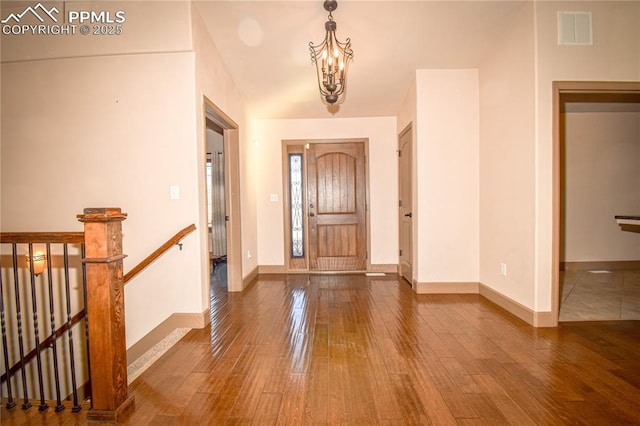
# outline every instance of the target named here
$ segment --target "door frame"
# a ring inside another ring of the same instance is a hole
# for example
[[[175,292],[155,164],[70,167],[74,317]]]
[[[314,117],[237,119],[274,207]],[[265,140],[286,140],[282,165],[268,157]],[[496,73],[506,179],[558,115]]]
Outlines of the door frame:
[[[550,325],[556,327],[558,324],[560,304],[560,276],[561,208],[562,195],[561,180],[562,131],[563,127],[561,121],[562,101],[562,95],[570,94],[597,95],[634,94],[640,96],[640,82],[631,82],[583,81],[553,81],[552,86],[552,114],[553,150],[552,169],[552,255],[551,321]]]
[[[366,270],[371,270],[371,259],[370,198],[369,153],[369,138],[342,138],[340,139],[304,139],[282,140],[281,149],[282,154],[283,208],[284,269],[284,273],[308,273],[321,274],[346,273],[354,271],[318,271],[309,269],[309,254],[308,245],[309,241],[308,226],[308,205],[306,201],[307,191],[306,187],[308,180],[307,171],[307,144],[334,144],[363,143],[364,147],[365,197],[365,209],[366,251]],[[290,152],[289,147],[302,147],[304,169],[303,174],[303,181],[305,201],[303,206],[305,249],[304,266],[292,262],[289,253],[290,242],[289,195],[288,156]]]
[[[402,183],[400,165],[401,139],[405,134],[410,133],[411,135],[411,154],[412,156],[410,160],[411,168],[409,175],[411,186],[410,196],[411,200],[412,214],[415,212],[414,199],[414,181],[413,174],[414,168],[413,163],[414,151],[413,143],[414,139],[413,134],[413,122],[411,122],[397,135],[398,167],[398,200],[402,196],[401,187]],[[414,264],[415,254],[414,239],[414,223],[412,218],[409,244],[411,247],[411,268],[409,284],[415,289],[414,278],[414,273],[415,269]],[[402,234],[402,218],[399,214],[398,219],[398,241],[399,249],[402,247],[400,243]],[[399,255],[398,262],[398,274],[406,280],[406,278],[402,274],[402,265]],[[398,211],[400,214],[400,206],[398,206],[399,210]]]
[[[226,229],[227,251],[227,288],[229,292],[243,291],[242,266],[242,251],[240,201],[239,156],[239,129],[237,124],[211,101],[203,95],[203,120],[202,124],[205,140],[206,138],[207,119],[212,121],[223,130],[223,141],[225,157],[224,167],[225,185],[225,204],[226,214],[229,218]],[[207,278],[211,272],[211,263],[209,259],[208,244],[208,226],[201,226],[201,237],[205,239],[203,251],[206,251],[206,264]],[[206,184],[202,189],[204,209],[206,212]],[[205,141],[202,154],[206,163],[206,141]],[[207,218],[206,213],[200,223],[207,224]],[[200,173],[204,175],[205,167],[200,167]],[[206,182],[206,176],[204,176],[202,182]],[[206,290],[210,292],[208,284]]]

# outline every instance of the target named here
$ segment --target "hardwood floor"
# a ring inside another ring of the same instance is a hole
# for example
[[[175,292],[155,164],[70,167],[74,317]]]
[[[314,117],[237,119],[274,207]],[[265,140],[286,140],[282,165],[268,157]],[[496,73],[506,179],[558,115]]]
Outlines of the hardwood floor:
[[[609,425],[640,424],[640,329],[638,321],[566,323],[555,329],[535,329],[476,295],[415,295],[406,282],[389,277],[295,275],[291,276],[262,276],[243,293],[226,293],[217,286],[212,295],[212,328],[192,331],[130,385],[130,392],[135,398],[135,408],[126,413],[122,423],[134,425],[180,424],[359,424],[557,425],[562,424]],[[12,410],[2,409],[2,424],[84,424],[86,412],[78,414]]]

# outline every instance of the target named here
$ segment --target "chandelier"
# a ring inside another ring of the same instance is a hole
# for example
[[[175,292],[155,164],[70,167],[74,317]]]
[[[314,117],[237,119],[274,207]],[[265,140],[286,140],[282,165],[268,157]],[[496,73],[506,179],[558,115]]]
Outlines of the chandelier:
[[[351,42],[348,37],[344,43],[337,40],[335,32],[337,26],[333,18],[332,13],[337,7],[337,1],[333,0],[324,0],[324,9],[329,12],[328,19],[325,24],[326,35],[323,41],[315,46],[311,41],[309,45],[312,60],[316,66],[319,89],[324,100],[329,104],[333,104],[337,102],[344,91],[346,84],[347,71],[348,65],[353,56],[353,52],[351,48]]]

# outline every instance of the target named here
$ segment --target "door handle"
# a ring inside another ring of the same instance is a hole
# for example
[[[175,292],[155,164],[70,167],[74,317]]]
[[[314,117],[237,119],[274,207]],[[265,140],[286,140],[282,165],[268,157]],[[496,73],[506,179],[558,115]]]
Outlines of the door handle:
[[[410,212],[403,215],[406,217],[412,218],[412,213]]]
[[[312,212],[310,212],[309,215],[309,217],[313,217],[316,215]]]

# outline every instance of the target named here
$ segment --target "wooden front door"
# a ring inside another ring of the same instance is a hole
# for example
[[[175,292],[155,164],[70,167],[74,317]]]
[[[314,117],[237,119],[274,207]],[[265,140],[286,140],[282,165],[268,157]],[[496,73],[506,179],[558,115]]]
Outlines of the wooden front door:
[[[309,254],[309,270],[348,271],[366,269],[367,250],[366,215],[366,187],[364,142],[350,142],[348,143],[324,143],[310,144],[307,152],[308,172],[307,197],[308,203]]]
[[[412,285],[412,261],[413,257],[412,242],[412,218],[413,214],[412,203],[412,129],[409,125],[399,136],[398,148],[399,156],[399,244],[399,256],[400,274]]]

